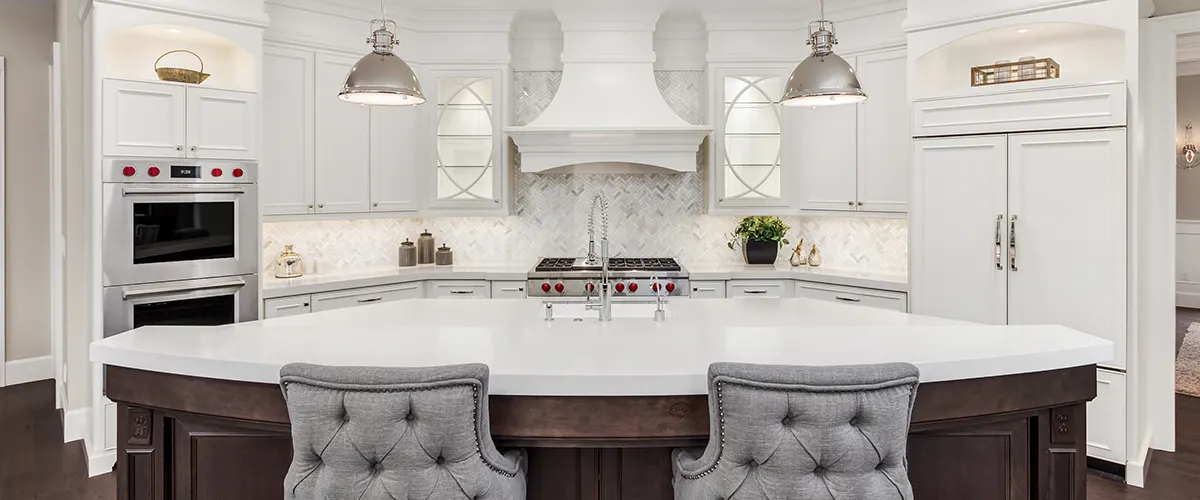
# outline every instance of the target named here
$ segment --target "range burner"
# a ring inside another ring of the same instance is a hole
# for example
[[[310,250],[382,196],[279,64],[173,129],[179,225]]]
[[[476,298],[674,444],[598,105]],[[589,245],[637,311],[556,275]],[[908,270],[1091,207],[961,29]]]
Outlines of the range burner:
[[[682,268],[674,258],[609,258],[609,265],[610,271],[680,272]],[[550,272],[579,270],[592,271],[601,269],[601,263],[590,264],[583,258],[543,258],[534,269],[538,272]]]
[[[567,271],[574,269],[576,258],[543,258],[537,265],[535,269],[540,272]]]

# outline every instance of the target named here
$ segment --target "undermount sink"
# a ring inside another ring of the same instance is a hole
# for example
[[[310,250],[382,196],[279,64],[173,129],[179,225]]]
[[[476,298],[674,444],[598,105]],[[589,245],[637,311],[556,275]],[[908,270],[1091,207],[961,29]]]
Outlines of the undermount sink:
[[[653,304],[636,303],[632,304],[616,302],[612,304],[612,319],[644,319],[653,320],[657,305]],[[580,303],[555,303],[553,307],[553,319],[569,319],[598,320],[599,310],[586,310],[586,304]],[[663,307],[667,318],[671,318],[672,314],[668,303]]]

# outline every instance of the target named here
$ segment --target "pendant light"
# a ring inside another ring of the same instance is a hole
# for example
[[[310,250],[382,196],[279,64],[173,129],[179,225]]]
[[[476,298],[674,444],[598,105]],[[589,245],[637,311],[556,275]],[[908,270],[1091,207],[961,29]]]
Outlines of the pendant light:
[[[1185,129],[1185,144],[1177,156],[1177,161],[1178,167],[1185,170],[1189,170],[1200,166],[1200,151],[1195,144],[1192,137],[1193,128],[1191,122],[1188,122]]]
[[[824,9],[824,1],[820,0],[820,20],[810,23],[808,44],[812,47],[812,54],[799,64],[788,79],[782,101],[784,106],[823,106],[859,103],[867,99],[852,67],[841,57],[833,53],[833,46],[837,44],[833,23],[825,20]]]
[[[395,37],[396,23],[386,18],[383,0],[381,0],[381,19],[372,20],[370,24],[372,32],[367,42],[373,46],[373,51],[360,59],[350,71],[342,90],[338,96],[342,100],[359,104],[376,105],[413,106],[425,102],[418,79],[410,66],[393,53],[393,48],[397,43]]]

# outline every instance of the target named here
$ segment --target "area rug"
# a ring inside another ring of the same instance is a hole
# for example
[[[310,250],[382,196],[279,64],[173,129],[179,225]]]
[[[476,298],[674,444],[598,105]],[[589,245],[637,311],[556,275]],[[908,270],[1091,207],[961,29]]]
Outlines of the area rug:
[[[1192,396],[1200,397],[1200,322],[1193,322],[1189,326],[1176,360],[1176,392]]]

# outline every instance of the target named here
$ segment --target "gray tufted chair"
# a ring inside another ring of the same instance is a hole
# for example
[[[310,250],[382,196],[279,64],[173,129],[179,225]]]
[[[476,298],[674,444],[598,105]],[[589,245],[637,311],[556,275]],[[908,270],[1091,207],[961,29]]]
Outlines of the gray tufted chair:
[[[675,499],[685,500],[912,500],[913,494],[907,474],[906,448],[908,430],[919,377],[917,367],[907,364],[825,367],[799,367],[722,363],[714,363],[709,369],[710,441],[705,451],[678,449],[673,454]]]
[[[363,500],[422,499],[455,500],[524,500],[526,490],[524,453],[519,450],[500,455],[490,436],[487,403],[488,366],[480,364],[422,368],[331,367],[291,363],[282,368],[280,378],[289,413],[293,439],[293,460],[284,482],[286,500],[359,499]]]

